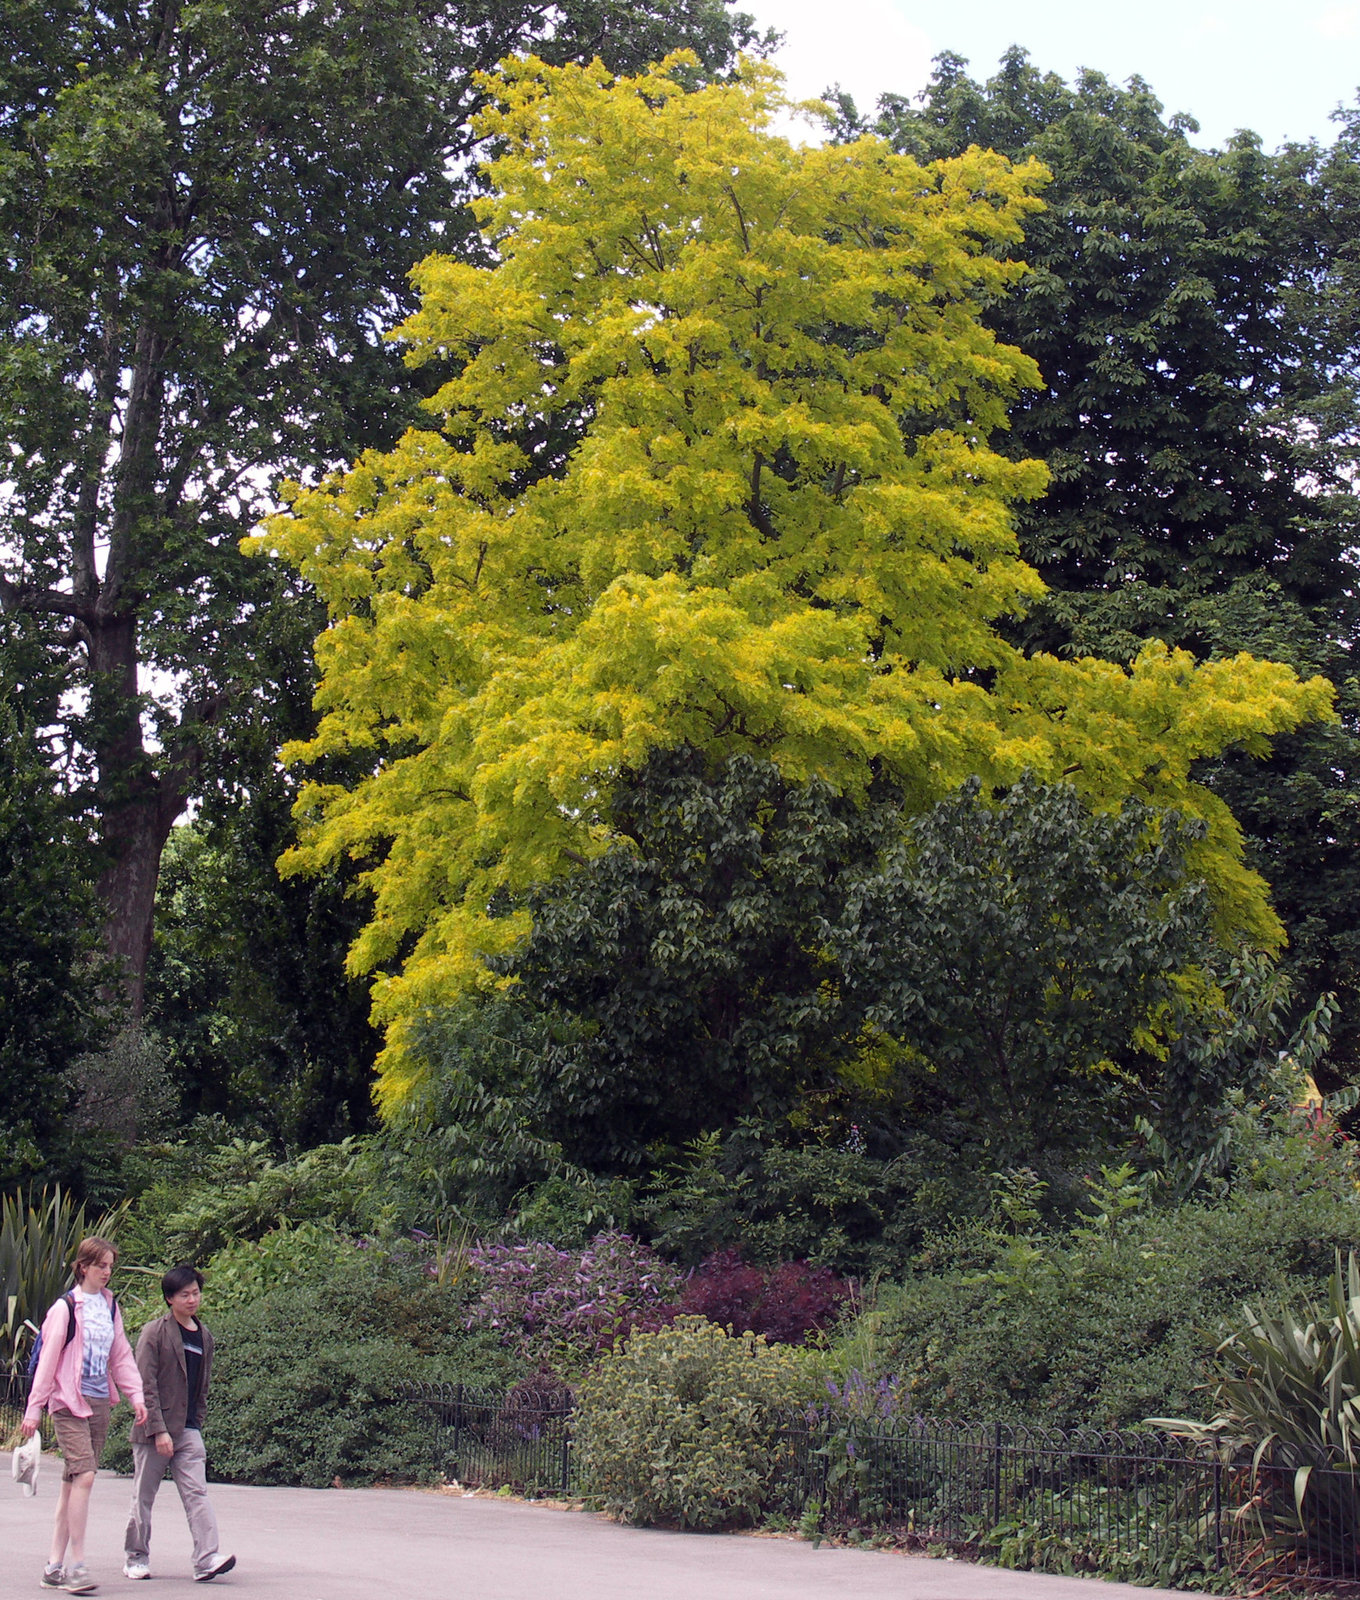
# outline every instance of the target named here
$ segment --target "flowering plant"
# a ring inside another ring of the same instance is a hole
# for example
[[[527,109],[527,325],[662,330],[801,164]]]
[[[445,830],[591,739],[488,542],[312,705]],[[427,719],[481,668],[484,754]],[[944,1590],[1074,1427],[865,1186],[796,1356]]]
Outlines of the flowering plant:
[[[683,1280],[680,1273],[648,1247],[624,1233],[604,1233],[596,1236],[584,1250],[564,1250],[542,1242],[482,1245],[469,1252],[469,1264],[482,1285],[469,1310],[468,1325],[495,1328],[503,1342],[537,1361],[571,1366],[607,1350],[635,1329],[654,1330],[670,1322]]]

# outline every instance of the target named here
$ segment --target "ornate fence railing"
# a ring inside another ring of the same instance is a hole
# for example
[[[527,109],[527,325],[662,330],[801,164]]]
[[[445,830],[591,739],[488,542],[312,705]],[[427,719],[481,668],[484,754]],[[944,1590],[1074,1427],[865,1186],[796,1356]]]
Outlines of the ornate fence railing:
[[[1162,1585],[1221,1589],[1231,1577],[1288,1580],[1290,1588],[1360,1592],[1360,1472],[1314,1467],[1304,1486],[1301,1517],[1294,1469],[1225,1459],[1195,1444],[1152,1431],[1057,1430],[918,1419],[858,1421],[814,1415],[790,1420],[768,1486],[767,1515],[820,1533],[884,1539],[910,1546],[944,1545],[1010,1566],[1106,1575]],[[572,1412],[564,1393],[495,1396],[452,1385],[413,1387],[408,1398],[430,1414],[435,1469],[464,1484],[567,1497],[580,1491],[572,1445]]]
[[[27,1401],[29,1380],[26,1374],[11,1375],[0,1373],[0,1440],[5,1440],[20,1423]]]
[[[1124,1575],[1130,1579],[1171,1581],[1231,1570],[1247,1553],[1231,1511],[1241,1471],[1177,1440],[1156,1432],[1063,1431],[918,1419],[855,1425],[838,1418],[795,1429],[798,1463],[791,1475],[791,1514],[813,1503],[827,1529],[891,1536],[905,1544],[943,1544],[984,1554],[1007,1565]]]
[[[1290,1463],[1224,1459],[1188,1441],[1151,1431],[1050,1430],[1008,1425],[809,1414],[788,1419],[767,1488],[766,1511],[771,1519],[813,1531],[916,1546],[943,1545],[1009,1566],[1098,1574],[1175,1587],[1224,1590],[1254,1580],[1277,1592],[1360,1593],[1360,1471],[1314,1465],[1304,1476]],[[467,1486],[510,1487],[530,1495],[566,1497],[582,1492],[573,1447],[574,1416],[568,1391],[527,1387],[495,1395],[459,1384],[413,1385],[399,1397],[429,1421],[427,1466]],[[0,1376],[0,1438],[11,1434],[22,1416],[29,1380]]]
[[[570,1395],[566,1391],[519,1388],[507,1394],[490,1394],[459,1384],[413,1384],[407,1398],[429,1412],[437,1467],[447,1478],[473,1486],[507,1486],[532,1494],[570,1495],[574,1486]]]

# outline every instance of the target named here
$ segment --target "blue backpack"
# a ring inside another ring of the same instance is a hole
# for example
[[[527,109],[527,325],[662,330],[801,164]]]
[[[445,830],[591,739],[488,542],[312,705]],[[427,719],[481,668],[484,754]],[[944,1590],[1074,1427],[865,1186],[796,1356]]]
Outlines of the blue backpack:
[[[75,1309],[74,1292],[68,1290],[60,1297],[67,1304],[67,1324],[63,1347],[72,1341],[75,1331]],[[26,1370],[29,1377],[33,1376],[36,1372],[43,1343],[43,1333],[39,1330],[31,1351]]]

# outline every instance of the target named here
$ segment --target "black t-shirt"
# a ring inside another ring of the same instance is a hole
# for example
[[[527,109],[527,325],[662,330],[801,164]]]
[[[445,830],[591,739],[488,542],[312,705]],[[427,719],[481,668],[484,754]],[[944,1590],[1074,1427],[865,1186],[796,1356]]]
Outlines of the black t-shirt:
[[[200,1390],[203,1356],[203,1340],[201,1324],[190,1330],[177,1322],[184,1349],[189,1400],[185,1427],[198,1429],[199,1425]]]

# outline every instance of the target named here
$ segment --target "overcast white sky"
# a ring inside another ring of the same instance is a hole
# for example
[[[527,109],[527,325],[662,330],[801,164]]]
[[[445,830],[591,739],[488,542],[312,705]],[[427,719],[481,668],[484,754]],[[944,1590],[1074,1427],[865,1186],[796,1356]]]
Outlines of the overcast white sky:
[[[1168,110],[1188,112],[1201,123],[1200,144],[1221,145],[1237,128],[1253,128],[1271,149],[1288,139],[1332,139],[1335,129],[1328,116],[1338,103],[1355,104],[1360,83],[1360,0],[1122,0],[1039,0],[1028,7],[994,0],[971,0],[954,8],[920,0],[737,0],[737,6],[788,35],[780,61],[797,96],[815,96],[837,81],[868,109],[882,92],[915,93],[926,83],[933,55],[947,49],[969,58],[975,76],[989,77],[1004,49],[1016,43],[1028,50],[1036,65],[1070,78],[1078,67],[1093,67],[1119,82],[1138,74],[1147,80]]]

